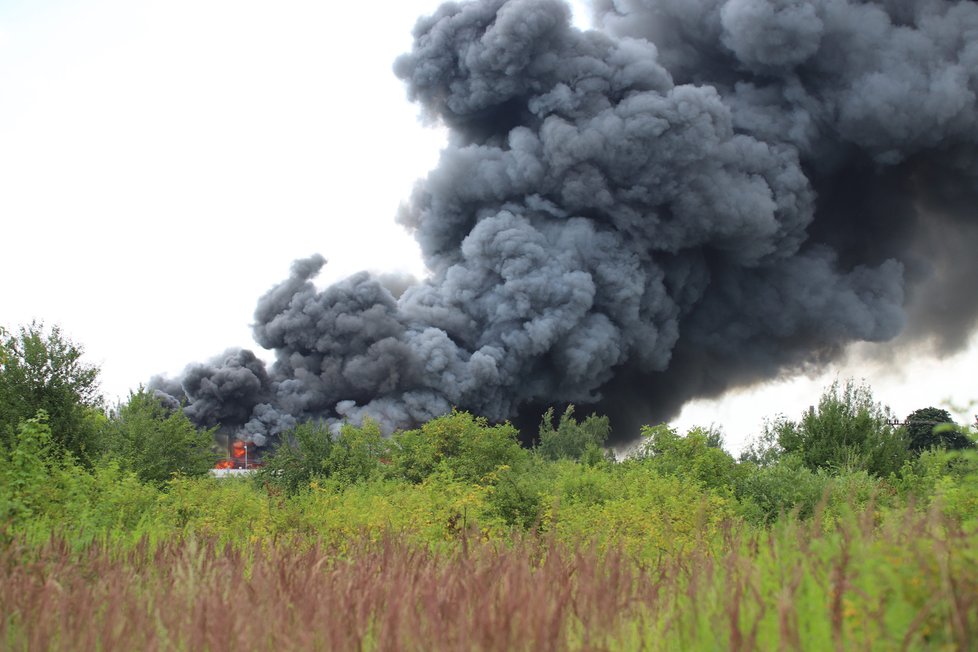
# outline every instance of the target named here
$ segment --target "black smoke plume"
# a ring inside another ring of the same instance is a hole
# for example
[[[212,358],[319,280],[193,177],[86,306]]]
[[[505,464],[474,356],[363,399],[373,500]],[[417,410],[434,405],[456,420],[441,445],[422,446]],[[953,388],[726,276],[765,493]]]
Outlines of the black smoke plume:
[[[945,351],[962,347],[978,317],[978,255],[978,3],[941,0],[598,0],[593,31],[577,30],[561,0],[479,0],[445,5],[416,24],[414,48],[393,66],[426,119],[450,129],[450,143],[398,218],[420,242],[430,277],[411,286],[361,273],[319,291],[312,282],[325,260],[317,256],[295,262],[290,277],[258,301],[254,339],[277,358],[268,370],[250,351],[231,351],[207,364],[191,365],[179,380],[156,379],[154,387],[185,404],[188,415],[203,425],[220,424],[259,444],[301,419],[359,420],[368,414],[390,429],[414,425],[458,406],[500,421],[569,401],[611,413],[621,439],[634,435],[633,423],[671,416],[685,401],[833,359],[855,341],[930,340]]]

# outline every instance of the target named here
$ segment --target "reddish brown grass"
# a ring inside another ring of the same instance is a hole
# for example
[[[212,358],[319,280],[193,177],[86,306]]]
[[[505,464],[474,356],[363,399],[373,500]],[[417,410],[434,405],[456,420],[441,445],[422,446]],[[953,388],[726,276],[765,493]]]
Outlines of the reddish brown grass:
[[[57,538],[38,548],[13,542],[0,550],[0,648],[31,650],[427,650],[784,649],[971,649],[978,636],[978,572],[974,534],[939,516],[911,514],[888,529],[853,520],[824,535],[818,521],[761,532],[730,526],[715,547],[652,561],[584,546],[570,549],[532,536],[506,545],[467,541],[442,553],[391,536],[374,543],[365,537],[352,543],[342,552],[315,544],[300,550],[279,544],[242,550],[197,539],[150,548],[146,543],[126,553],[94,544],[79,554]]]
[[[497,547],[480,544],[442,555],[388,538],[379,543],[359,542],[340,559],[329,550],[314,546],[304,551],[275,548],[247,552],[200,542],[163,546],[151,553],[144,547],[121,557],[95,546],[76,556],[62,542],[54,541],[38,552],[10,547],[0,557],[0,607],[9,618],[0,624],[0,639],[31,650],[63,649],[218,650],[272,649],[387,650],[437,649],[450,650],[518,650],[605,649],[610,643],[606,636],[633,607],[656,601],[656,584],[615,553],[603,557],[588,549],[569,551],[528,543]]]

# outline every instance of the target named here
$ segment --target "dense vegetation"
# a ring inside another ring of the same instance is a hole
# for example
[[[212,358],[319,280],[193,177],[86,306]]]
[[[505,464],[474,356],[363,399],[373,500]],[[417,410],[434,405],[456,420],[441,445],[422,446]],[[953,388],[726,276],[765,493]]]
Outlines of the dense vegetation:
[[[603,450],[611,427],[601,415],[544,414],[534,449],[523,448],[516,428],[457,411],[386,439],[376,424],[346,425],[334,433],[318,422],[299,424],[252,477],[219,480],[207,475],[215,460],[212,431],[195,428],[180,411],[166,408],[148,391],[138,390],[123,404],[106,410],[97,390],[97,369],[82,362],[82,350],[56,330],[35,324],[3,336],[0,351],[0,647],[15,649],[568,649],[968,649],[978,637],[978,466],[972,431],[955,425],[944,410],[922,407],[899,424],[863,384],[835,383],[797,420],[776,416],[738,460],[724,450],[720,432],[697,428],[683,434],[665,424],[644,427],[633,452],[619,460]]]

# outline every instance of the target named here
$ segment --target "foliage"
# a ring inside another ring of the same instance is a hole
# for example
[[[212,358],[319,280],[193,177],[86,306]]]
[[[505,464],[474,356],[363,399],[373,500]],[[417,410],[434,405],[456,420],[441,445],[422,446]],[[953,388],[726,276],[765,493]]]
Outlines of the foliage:
[[[894,420],[891,412],[873,399],[871,390],[865,385],[857,385],[850,379],[843,386],[836,380],[822,395],[817,408],[813,407],[806,411],[798,423],[782,418],[767,426],[761,442],[776,442],[776,453],[772,454],[770,447],[751,450],[748,457],[769,462],[780,454],[794,454],[812,471],[823,469],[833,471],[864,470],[878,477],[884,477],[899,470],[908,454],[906,434],[890,425]]]
[[[87,542],[97,535],[125,539],[140,536],[138,526],[146,515],[155,507],[158,491],[132,474],[121,470],[117,462],[103,460],[90,469],[82,467],[67,453],[57,456],[46,414],[42,411],[37,416],[20,424],[13,450],[5,454],[0,465],[0,521],[25,534],[36,535],[39,540],[47,539],[53,531],[73,531],[78,537],[79,544]]]
[[[527,453],[519,446],[517,430],[509,423],[490,426],[486,419],[465,412],[453,411],[452,413],[427,422],[420,429],[401,432],[394,435],[391,442],[389,476],[416,483],[423,481],[444,464],[458,479],[476,484],[501,467],[516,465]]]
[[[488,514],[501,518],[505,524],[525,530],[532,528],[545,529],[546,525],[543,521],[544,512],[550,499],[555,475],[554,466],[538,455],[534,454],[527,456],[514,466],[501,466],[491,477],[492,490],[487,499]]]
[[[717,431],[694,427],[683,436],[674,429],[662,424],[657,426],[644,426],[641,431],[642,439],[633,458],[661,475],[672,475],[689,477],[712,489],[734,488],[738,480],[740,469],[731,455],[721,448],[722,440]]]
[[[44,484],[50,473],[50,468],[53,462],[52,456],[53,442],[47,415],[42,409],[34,418],[21,422],[11,449],[0,453],[0,522],[15,523],[31,517],[45,498]]]
[[[741,502],[741,513],[752,522],[765,523],[773,522],[780,516],[794,513],[803,518],[810,517],[826,491],[829,478],[827,473],[811,471],[798,454],[786,454],[774,464],[746,469],[737,487],[737,496]],[[748,466],[754,463],[744,462]]]
[[[553,427],[554,409],[550,407],[543,416],[539,429],[539,451],[546,458],[552,460],[564,459],[583,460],[596,463],[604,457],[602,448],[611,432],[609,419],[605,416],[591,415],[579,422],[574,417],[574,405],[569,405],[561,417],[556,428]]]
[[[754,466],[765,467],[778,463],[784,453],[779,444],[779,434],[782,429],[792,425],[783,414],[772,418],[765,418],[761,434],[748,441],[740,454],[739,461],[743,463],[749,463]]]
[[[289,494],[293,494],[309,485],[314,478],[325,477],[328,471],[327,465],[333,446],[333,440],[326,424],[322,422],[308,421],[299,424],[281,435],[281,442],[276,450],[264,458],[264,466],[259,472],[259,479],[286,490]]]
[[[141,481],[162,485],[175,474],[198,476],[206,474],[213,466],[217,456],[213,451],[213,429],[197,429],[180,409],[175,410],[165,407],[153,393],[141,388],[137,392],[131,393],[127,402],[119,407],[105,425],[102,432],[107,454],[118,462],[121,469],[134,472]]]
[[[382,649],[433,641],[452,649],[469,645],[524,647],[537,640],[565,649],[795,649],[941,649],[966,648],[978,633],[978,540],[978,451],[926,446],[918,456],[908,454],[913,432],[892,430],[887,410],[873,401],[867,387],[834,384],[797,423],[780,417],[737,462],[724,450],[718,431],[695,428],[683,434],[667,425],[646,426],[635,455],[618,463],[600,450],[610,430],[606,418],[593,415],[578,423],[569,407],[555,427],[552,409],[544,417],[537,449],[521,449],[515,428],[457,411],[386,439],[371,420],[330,431],[324,423],[305,422],[286,434],[255,480],[209,478],[211,432],[196,430],[180,411],[170,411],[141,389],[108,418],[77,396],[75,404],[101,438],[107,455],[81,463],[55,432],[55,419],[40,409],[8,427],[0,455],[0,638],[9,647],[214,647],[226,647],[240,629],[265,639],[242,639],[257,647]],[[247,601],[245,612],[273,614],[288,626],[255,630],[225,607],[229,591]],[[15,360],[20,334],[0,348],[3,371],[28,368]],[[10,420],[17,386],[3,385],[3,417]],[[918,422],[945,415],[917,410]],[[315,632],[299,642],[294,632]]]
[[[326,475],[345,485],[367,480],[377,475],[382,466],[381,460],[385,458],[388,447],[378,423],[367,418],[359,428],[350,424],[343,424],[338,435],[334,438],[325,462]]]
[[[19,424],[34,417],[41,409],[47,414],[52,443],[58,450],[70,453],[83,464],[90,466],[97,458],[99,447],[97,438],[102,400],[98,384],[98,368],[83,361],[83,349],[64,336],[56,325],[46,333],[43,324],[36,322],[21,328],[16,335],[5,334],[2,344],[3,355],[0,359],[0,446],[11,449]]]
[[[558,539],[568,543],[583,539],[603,549],[622,548],[636,554],[654,557],[661,554],[670,554],[704,541],[716,534],[721,523],[734,515],[733,502],[727,498],[707,489],[689,477],[661,475],[642,465],[629,464],[604,468],[564,463],[557,485],[558,491],[551,515],[552,527]]]
[[[355,531],[340,544],[310,536],[300,541],[253,541],[234,546],[200,532],[181,540],[142,541],[125,555],[114,541],[96,541],[81,555],[59,538],[47,539],[32,550],[20,539],[0,549],[0,638],[8,649],[351,649],[732,650],[767,649],[972,650],[978,633],[978,530],[965,530],[941,513],[900,510],[876,524],[874,513],[847,514],[830,527],[788,518],[763,531],[723,522],[714,534],[678,550],[636,556],[616,548],[529,537],[502,544],[473,537],[455,540],[448,555],[391,531],[377,538]],[[219,484],[226,495],[245,496],[248,483]],[[199,490],[200,481],[183,481]]]
[[[932,448],[924,451],[916,458],[905,463],[896,482],[897,489],[909,500],[922,505],[927,505],[935,501],[941,504],[946,510],[962,519],[978,519],[978,451],[970,450],[947,450],[940,448]]]
[[[337,485],[343,486],[371,479],[379,474],[388,457],[389,444],[383,437],[378,423],[367,418],[360,427],[344,423],[335,436],[325,423],[312,421],[301,423],[281,436],[281,443],[273,453],[265,457],[263,467],[259,473],[260,480],[284,489],[291,495],[309,487],[313,481],[322,481],[330,477]]]
[[[947,410],[931,407],[915,410],[905,419],[905,426],[909,440],[909,449],[918,454],[928,449],[937,447],[952,450],[970,448],[974,446],[970,439],[956,426]]]

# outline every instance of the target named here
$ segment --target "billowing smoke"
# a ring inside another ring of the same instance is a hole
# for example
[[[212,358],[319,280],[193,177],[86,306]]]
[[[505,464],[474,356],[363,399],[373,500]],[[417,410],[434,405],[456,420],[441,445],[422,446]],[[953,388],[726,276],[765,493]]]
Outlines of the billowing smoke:
[[[192,365],[178,381],[157,379],[153,387],[187,405],[186,412],[199,424],[222,424],[259,444],[303,418],[358,421],[369,414],[389,429],[411,426],[458,406],[500,421],[572,401],[611,414],[620,439],[635,435],[634,422],[669,417],[687,400],[831,360],[855,341],[931,340],[947,351],[962,346],[978,317],[978,219],[978,2],[938,0],[598,0],[593,31],[577,30],[562,0],[481,0],[446,4],[414,27],[415,47],[393,66],[426,119],[448,127],[451,142],[398,218],[420,242],[431,277],[412,285],[361,273],[319,291],[312,282],[325,261],[317,256],[295,262],[290,277],[260,299],[255,315],[255,340],[277,358],[269,370],[248,351],[231,351],[207,364]]]

